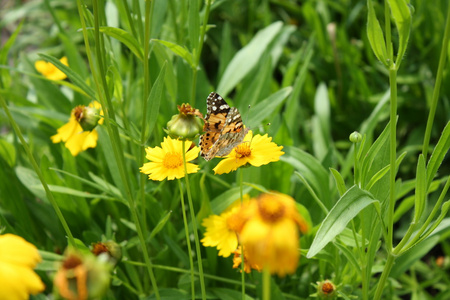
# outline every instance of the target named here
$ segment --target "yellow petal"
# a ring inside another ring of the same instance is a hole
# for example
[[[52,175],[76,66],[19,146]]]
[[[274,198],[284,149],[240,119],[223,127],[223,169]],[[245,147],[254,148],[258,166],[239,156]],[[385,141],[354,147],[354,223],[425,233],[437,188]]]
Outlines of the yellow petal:
[[[69,118],[69,122],[62,126],[57,130],[57,134],[52,136],[51,139],[53,143],[57,143],[62,141],[65,142],[72,136],[83,131],[83,130],[73,115]]]
[[[22,237],[11,234],[5,234],[0,236],[0,263],[5,262],[26,266],[32,268],[34,268],[36,264],[40,262],[41,258],[35,246],[24,239]]]

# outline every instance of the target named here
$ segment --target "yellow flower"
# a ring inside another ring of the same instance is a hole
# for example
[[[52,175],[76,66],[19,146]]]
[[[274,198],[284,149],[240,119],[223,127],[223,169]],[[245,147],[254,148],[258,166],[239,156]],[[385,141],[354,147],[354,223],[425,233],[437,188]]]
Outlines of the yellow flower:
[[[248,252],[244,247],[244,270],[246,273],[250,273],[252,269],[259,271],[263,270],[261,269],[263,268],[258,265],[254,264],[250,264],[248,260]],[[241,254],[241,246],[240,246],[232,253],[234,253],[233,262],[233,268],[241,268],[242,259]],[[242,268],[240,271],[242,272]]]
[[[206,227],[206,232],[204,233],[204,237],[201,241],[204,247],[216,247],[219,251],[218,256],[228,257],[237,249],[238,243],[237,232],[242,228],[242,222],[240,218],[236,218],[236,213],[240,210],[241,204],[240,200],[238,199],[231,205],[220,215],[212,215],[204,219],[203,218],[202,226]],[[243,203],[247,203],[249,200],[249,195],[244,195]]]
[[[268,268],[270,272],[283,276],[288,273],[294,273],[296,269],[299,257],[299,234],[298,229],[304,232],[307,230],[307,225],[298,212],[296,208],[295,201],[290,196],[278,193],[267,193],[259,196],[256,200],[250,201],[249,205],[242,207],[242,218],[245,222],[239,235],[241,243],[244,247],[249,264]]]
[[[270,141],[273,139],[266,134],[262,136],[258,134],[254,136],[251,130],[249,130],[242,143],[236,147],[222,160],[218,164],[214,169],[215,174],[219,174],[228,173],[236,170],[240,167],[249,164],[257,167],[273,162],[278,161],[280,156],[284,154],[282,150],[283,147],[277,145],[273,142]]]
[[[39,60],[35,62],[35,66],[36,70],[47,78],[51,80],[62,80],[66,78],[67,78],[66,74],[64,73],[60,70],[54,65],[52,63],[41,60]],[[67,57],[63,56],[60,60],[61,63],[67,66],[68,66],[68,61]]]
[[[22,300],[29,299],[29,294],[37,294],[43,291],[45,287],[39,276],[32,269],[42,260],[35,246],[25,240],[21,237],[11,234],[5,234],[0,236],[0,300]]]
[[[151,161],[144,164],[140,169],[141,172],[149,175],[149,179],[159,181],[166,179],[170,180],[182,178],[185,176],[182,153],[182,141],[170,138],[171,137],[165,137],[163,142],[161,143],[161,147],[156,147],[152,148],[150,147],[146,148],[146,158]],[[191,149],[192,141],[186,141],[185,143],[186,155],[185,153],[187,172],[188,174],[197,172],[200,168],[196,165],[188,162],[197,158],[200,150],[195,146]]]
[[[72,110],[69,122],[64,125],[57,130],[57,134],[52,136],[51,139],[53,143],[65,142],[65,145],[69,150],[73,156],[77,156],[82,151],[84,151],[89,148],[96,148],[98,137],[98,133],[96,129],[84,130],[80,124],[80,122],[84,123],[86,119],[86,115],[84,112],[88,109],[84,106],[78,106]],[[103,116],[100,103],[95,101],[87,106],[101,112],[98,114]],[[99,124],[103,124],[103,119],[98,116],[93,116],[89,114],[92,119]]]

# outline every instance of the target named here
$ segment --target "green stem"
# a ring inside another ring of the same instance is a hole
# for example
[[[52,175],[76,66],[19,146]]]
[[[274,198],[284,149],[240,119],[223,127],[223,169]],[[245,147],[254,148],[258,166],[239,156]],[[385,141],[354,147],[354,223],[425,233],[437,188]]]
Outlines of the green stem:
[[[150,50],[149,43],[151,32],[151,20],[153,13],[154,1],[149,0],[145,2],[145,13],[144,44],[144,90],[142,100],[142,114],[141,135],[140,140],[142,147],[140,147],[139,165],[143,166],[145,155],[145,150],[144,146],[146,141],[147,115],[147,111],[148,97],[150,92],[151,86],[151,81],[149,67],[149,58]],[[141,209],[142,225],[145,231],[147,231],[146,204],[145,199],[145,195],[146,175],[142,173],[140,176],[140,189]]]
[[[126,171],[122,147],[117,127],[111,124],[111,120],[116,123],[113,105],[110,97],[106,80],[106,76],[102,62],[103,54],[106,52],[97,47],[96,52],[98,59],[98,66],[100,74],[97,73],[92,56],[88,36],[81,0],[78,0],[77,2],[85,45],[91,72],[97,89],[98,99],[104,109],[104,117],[105,123],[112,145],[113,151],[124,187],[128,202],[132,218],[136,228],[142,249],[145,261],[155,295],[156,299],[160,300],[159,292],[145,241],[144,236],[137,212],[133,196],[131,192],[129,180],[129,172]],[[100,40],[98,14],[98,0],[93,0],[94,18],[94,35],[97,46],[101,45]],[[98,78],[101,78],[101,84]]]
[[[246,296],[245,287],[245,261],[244,246],[245,245],[241,244],[241,275],[242,291],[241,289],[242,300],[245,300]],[[239,179],[240,191],[240,195],[241,207],[243,204],[243,173],[244,171],[242,167],[239,171]]]
[[[396,79],[397,71],[394,64],[389,70],[390,90],[391,103],[390,108],[390,175],[390,194],[388,211],[387,226],[388,234],[386,243],[387,251],[390,252],[392,251],[393,239],[393,221],[395,204],[396,196],[395,190],[396,164],[396,135],[397,101],[397,84]]]
[[[191,287],[192,299],[195,300],[195,287],[194,266],[191,247],[189,236],[189,230],[184,201],[184,195],[182,187],[181,180],[178,180],[180,193],[181,202],[183,218],[184,225],[185,231],[186,241],[188,249],[188,253],[190,264],[191,283]]]
[[[186,190],[188,197],[189,208],[190,212],[192,225],[194,233],[195,243],[198,262],[201,291],[203,300],[206,300],[206,293],[204,279],[203,271],[202,260],[200,245],[198,234],[197,223],[191,194],[189,181],[188,177],[186,157],[186,148],[185,141],[182,141],[182,154],[186,185]]]
[[[77,248],[75,240],[67,223],[47,184],[45,179],[36,161],[35,160],[31,151],[23,136],[19,127],[13,118],[5,101],[3,97],[0,94],[0,102],[13,128],[20,140],[29,158],[31,163],[34,170],[38,176],[45,191],[48,199],[51,204],[67,235],[69,243],[73,247]]]
[[[443,74],[444,69],[446,61],[447,54],[447,50],[450,36],[450,3],[448,6],[446,25],[441,50],[438,69],[437,72],[436,81],[434,87],[430,109],[426,129],[422,153],[426,161],[428,150],[429,142],[437,105]]]
[[[270,288],[271,278],[270,272],[268,266],[264,267],[262,276],[263,276],[262,282],[263,286],[262,296],[262,300],[270,300],[271,296],[270,292],[271,292]]]
[[[388,256],[387,260],[380,278],[375,293],[373,300],[377,300],[381,299],[382,294],[387,280],[389,276],[391,270],[393,266],[395,260],[395,256],[391,253],[389,253]]]
[[[193,69],[192,86],[191,93],[191,97],[190,101],[193,106],[195,106],[196,96],[196,89],[198,73],[199,63],[202,50],[204,42],[207,24],[209,16],[210,8],[211,4],[211,0],[207,0],[206,3],[203,25],[201,28],[200,37],[200,41],[198,47],[198,49],[195,54],[195,66]]]

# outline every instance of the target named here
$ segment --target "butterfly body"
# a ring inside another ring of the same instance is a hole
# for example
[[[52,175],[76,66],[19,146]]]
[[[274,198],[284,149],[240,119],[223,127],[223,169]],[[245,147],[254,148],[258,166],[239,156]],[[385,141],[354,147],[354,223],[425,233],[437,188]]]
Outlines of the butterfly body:
[[[205,120],[204,130],[205,132],[200,138],[200,145],[201,155],[206,161],[210,160],[216,156],[224,156],[230,153],[233,148],[241,144],[248,130],[244,128],[241,116],[237,108],[230,107],[222,97],[213,91],[207,98],[207,114]]]

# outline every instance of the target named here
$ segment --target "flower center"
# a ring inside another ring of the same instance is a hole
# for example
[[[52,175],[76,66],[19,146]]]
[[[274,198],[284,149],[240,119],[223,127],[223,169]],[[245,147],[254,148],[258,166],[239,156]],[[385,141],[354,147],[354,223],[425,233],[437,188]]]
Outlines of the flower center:
[[[235,147],[236,156],[239,158],[245,157],[249,157],[251,155],[251,151],[250,144],[251,143],[245,142]]]
[[[81,105],[78,106],[73,109],[73,113],[77,121],[79,122],[84,118],[84,114],[85,106]]]
[[[276,199],[276,197],[267,196],[263,196],[259,198],[258,205],[260,214],[265,221],[268,222],[274,223],[276,222],[285,216],[285,207],[282,202]]]
[[[244,225],[247,220],[247,218],[238,212],[235,212],[226,218],[226,225],[228,229],[237,233],[239,233],[242,229]]]
[[[167,169],[172,169],[180,167],[183,163],[181,155],[178,153],[167,153],[164,158],[163,163],[164,167],[169,168]]]

